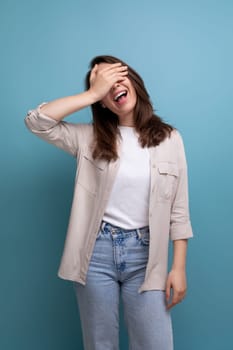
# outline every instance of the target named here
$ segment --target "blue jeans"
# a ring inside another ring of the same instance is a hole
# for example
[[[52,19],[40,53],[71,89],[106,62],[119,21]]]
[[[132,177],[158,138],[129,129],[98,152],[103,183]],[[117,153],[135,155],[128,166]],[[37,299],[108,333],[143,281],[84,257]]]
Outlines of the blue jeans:
[[[149,227],[133,230],[126,230],[112,225],[103,221],[96,240],[87,275],[86,285],[84,286],[77,282],[73,282],[78,304],[83,336],[85,350],[119,350],[119,300],[121,294],[123,304],[124,318],[129,338],[129,350],[173,350],[173,337],[170,311],[166,310],[165,296],[165,292],[160,290],[155,290],[138,293],[138,289],[143,282],[148,258],[149,246]]]

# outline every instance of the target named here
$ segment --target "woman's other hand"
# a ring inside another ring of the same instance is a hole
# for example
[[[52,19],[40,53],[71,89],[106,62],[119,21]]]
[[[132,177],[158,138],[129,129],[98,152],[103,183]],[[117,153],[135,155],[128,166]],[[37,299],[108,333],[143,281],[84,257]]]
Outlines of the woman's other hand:
[[[167,309],[170,309],[178,303],[180,303],[184,298],[185,297],[187,288],[186,277],[185,269],[173,269],[169,272],[166,284],[166,293]]]

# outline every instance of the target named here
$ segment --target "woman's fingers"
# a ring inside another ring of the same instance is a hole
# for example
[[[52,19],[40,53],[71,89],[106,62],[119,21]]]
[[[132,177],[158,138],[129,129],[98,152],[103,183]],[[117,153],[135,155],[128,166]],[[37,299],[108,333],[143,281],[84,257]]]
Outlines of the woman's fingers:
[[[167,309],[170,309],[175,305],[181,302],[185,297],[187,288],[186,281],[185,271],[183,270],[171,270],[168,276],[166,284],[166,295]]]
[[[128,68],[127,66],[123,66],[121,63],[118,63],[114,64],[110,64],[107,66],[95,65],[91,71],[90,77],[89,80],[92,84],[97,77],[101,77],[105,79],[110,79],[125,76],[128,74]]]
[[[112,71],[117,72],[124,71],[128,69],[127,65],[123,65],[122,63],[118,62],[119,63],[112,64],[108,64],[100,65],[102,64],[97,65],[98,71],[101,72],[114,72]]]
[[[166,294],[166,298],[167,302],[170,300],[171,294],[171,286],[170,281],[168,278],[166,285],[166,292],[165,290]]]
[[[172,298],[171,302],[167,304],[167,309],[170,309],[177,304],[181,302],[183,302],[181,301],[185,298],[185,294],[184,292],[182,293],[175,290],[173,290],[172,297]]]
[[[114,69],[110,69],[103,72],[102,73],[103,77],[107,80],[113,85],[115,83],[123,77],[127,76],[128,74],[128,70],[127,66],[123,66],[121,67],[115,67]]]
[[[92,92],[98,100],[102,99],[109,91],[113,85],[117,82],[122,81],[124,78],[128,73],[128,67],[120,63],[116,63],[116,64],[99,65],[95,65],[92,70],[90,76],[90,88]]]

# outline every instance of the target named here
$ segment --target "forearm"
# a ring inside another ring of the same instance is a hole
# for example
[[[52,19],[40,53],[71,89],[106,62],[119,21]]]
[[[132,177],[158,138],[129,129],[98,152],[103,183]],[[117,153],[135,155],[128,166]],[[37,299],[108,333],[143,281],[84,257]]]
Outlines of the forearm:
[[[92,94],[89,90],[82,93],[57,99],[47,103],[41,107],[41,113],[42,113],[50,117],[55,120],[59,121],[63,119],[63,118],[88,106],[96,102],[96,100],[93,94]]]
[[[188,240],[186,239],[176,239],[178,240],[173,240],[173,260],[172,267],[173,271],[174,269],[185,270],[186,266],[186,262],[187,248]]]
[[[42,106],[40,111],[49,117],[55,120],[60,121],[66,116],[73,113],[94,103],[101,100],[109,91],[114,84],[118,81],[123,79],[128,73],[127,66],[123,66],[120,62],[99,69],[97,63],[92,70],[90,76],[90,86],[89,90],[79,94],[71,96],[60,98],[52,101]]]
[[[169,309],[184,299],[186,292],[187,287],[186,278],[186,259],[187,243],[187,239],[179,239],[173,241],[173,262],[171,270],[168,275],[166,286],[166,292],[167,308]],[[171,290],[173,291],[171,295]]]

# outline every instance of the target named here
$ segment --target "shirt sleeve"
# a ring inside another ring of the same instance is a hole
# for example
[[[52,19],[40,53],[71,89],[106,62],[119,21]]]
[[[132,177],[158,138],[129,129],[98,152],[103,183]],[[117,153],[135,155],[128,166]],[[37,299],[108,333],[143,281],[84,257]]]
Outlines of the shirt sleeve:
[[[63,121],[57,121],[46,115],[41,112],[41,107],[48,102],[43,102],[35,109],[29,110],[24,120],[27,127],[32,133],[36,135],[40,138],[62,149],[77,158],[77,154],[79,147],[79,124],[70,123]]]
[[[179,132],[175,130],[176,146],[177,154],[178,158],[179,170],[178,185],[177,183],[176,193],[173,201],[171,210],[170,231],[170,239],[172,240],[183,239],[187,239],[193,237],[193,234],[190,219],[189,206],[188,183],[188,175],[186,158],[183,141],[181,136]]]

